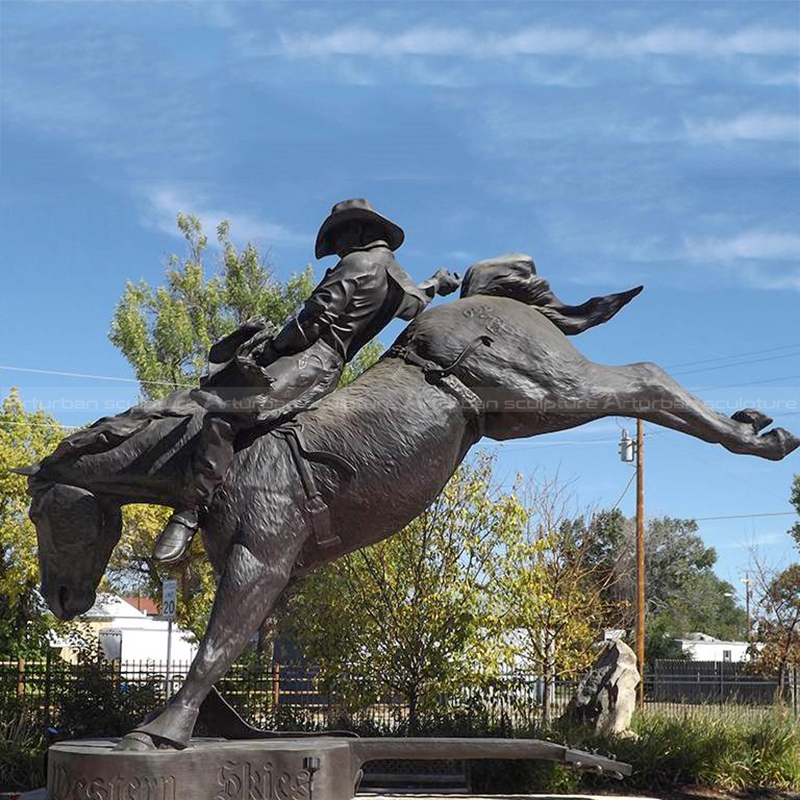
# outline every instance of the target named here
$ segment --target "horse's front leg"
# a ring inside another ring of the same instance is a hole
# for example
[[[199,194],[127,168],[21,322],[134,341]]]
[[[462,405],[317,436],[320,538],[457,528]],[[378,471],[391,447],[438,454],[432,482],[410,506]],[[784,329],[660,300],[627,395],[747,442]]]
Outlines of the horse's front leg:
[[[758,433],[773,421],[763,413],[753,409],[746,409],[728,417],[716,412],[681,386],[662,369],[650,362],[620,367],[592,366],[589,383],[596,400],[606,413],[617,413],[624,416],[638,417],[687,434],[711,443],[718,443],[733,453],[754,455],[771,460],[780,460],[800,446],[800,440],[786,429],[776,428],[762,435]]]
[[[202,703],[213,686],[226,672],[264,621],[287,584],[304,536],[277,536],[284,549],[270,548],[270,558],[261,557],[242,544],[234,544],[218,588],[208,628],[184,683],[165,709],[156,717],[127,735],[117,747],[121,750],[144,750],[163,745],[180,748],[188,745]]]

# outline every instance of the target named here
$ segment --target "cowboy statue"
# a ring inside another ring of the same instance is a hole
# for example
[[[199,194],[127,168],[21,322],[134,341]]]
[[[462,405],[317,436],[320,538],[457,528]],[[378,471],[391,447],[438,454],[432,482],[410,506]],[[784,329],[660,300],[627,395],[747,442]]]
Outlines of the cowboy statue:
[[[211,371],[192,396],[207,410],[186,481],[183,507],[176,510],[155,544],[154,557],[162,563],[174,563],[184,556],[199,525],[203,510],[209,506],[232,461],[236,436],[241,432],[289,417],[335,389],[346,364],[395,317],[410,321],[424,309],[436,294],[447,295],[459,288],[459,277],[442,268],[417,287],[392,254],[404,241],[403,229],[375,211],[365,199],[351,199],[336,204],[321,226],[314,251],[318,259],[335,253],[341,260],[327,272],[297,315],[278,332],[261,320],[252,320],[212,346],[209,356]]]

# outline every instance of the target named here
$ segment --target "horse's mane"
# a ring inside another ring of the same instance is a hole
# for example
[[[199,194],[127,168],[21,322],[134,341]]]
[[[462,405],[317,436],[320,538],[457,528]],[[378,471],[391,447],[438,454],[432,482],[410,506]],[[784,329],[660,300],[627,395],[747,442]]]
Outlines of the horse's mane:
[[[43,470],[54,469],[59,470],[85,456],[105,454],[126,443],[133,442],[137,443],[128,455],[132,458],[148,452],[163,454],[185,438],[190,429],[197,429],[205,412],[198,404],[191,399],[189,390],[181,390],[162,399],[139,404],[117,415],[102,418],[90,425],[71,434],[61,441],[55,451],[40,462]]]

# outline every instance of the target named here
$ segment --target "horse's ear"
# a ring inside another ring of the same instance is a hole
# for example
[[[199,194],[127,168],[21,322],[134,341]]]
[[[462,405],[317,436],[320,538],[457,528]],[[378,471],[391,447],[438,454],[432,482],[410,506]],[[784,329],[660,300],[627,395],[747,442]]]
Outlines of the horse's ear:
[[[34,476],[38,474],[41,469],[40,465],[30,465],[32,466],[16,467],[9,468],[9,471],[20,475],[29,476]]]

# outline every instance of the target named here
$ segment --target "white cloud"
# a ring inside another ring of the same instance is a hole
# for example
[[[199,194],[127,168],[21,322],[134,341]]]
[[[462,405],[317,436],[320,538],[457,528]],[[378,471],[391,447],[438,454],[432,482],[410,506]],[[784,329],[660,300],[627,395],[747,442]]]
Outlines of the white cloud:
[[[529,55],[569,55],[600,58],[621,58],[655,55],[695,56],[700,58],[739,55],[796,55],[799,49],[797,31],[752,26],[727,35],[699,28],[662,27],[636,34],[620,33],[612,34],[587,29],[534,26],[508,33],[492,33],[459,27],[415,26],[395,34],[360,25],[341,27],[328,33],[283,31],[278,34],[278,54],[299,58],[318,58],[346,55],[378,58],[412,56],[455,56],[475,58],[498,58]],[[274,48],[261,54],[275,54]]]
[[[610,43],[613,49],[628,55],[680,55],[704,57],[710,56],[798,54],[798,32],[784,29],[775,29],[760,27],[745,28],[731,35],[722,35],[708,30],[676,27],[661,27],[639,35],[615,37]],[[604,55],[614,55],[610,50]]]
[[[747,62],[744,67],[744,74],[749,82],[757,85],[768,86],[800,86],[800,72],[797,68],[796,62],[793,69],[773,69],[765,68],[761,63],[753,63]]]
[[[684,241],[688,257],[694,261],[717,267],[725,266],[730,271],[729,278],[734,277],[742,283],[757,289],[784,291],[800,291],[800,234],[762,230],[746,232],[732,237],[710,237],[700,238],[686,237]]]
[[[751,231],[727,238],[712,237],[700,238],[686,237],[685,243],[690,259],[701,261],[726,261],[740,259],[767,260],[783,260],[800,261],[800,234],[768,231]]]
[[[764,275],[763,271],[759,271],[751,280],[752,285],[759,286],[764,289],[777,290],[789,290],[800,291],[800,270],[792,274],[777,276]]]
[[[701,120],[684,119],[686,132],[690,139],[700,142],[714,142],[744,140],[779,141],[796,140],[800,134],[800,120],[796,115],[761,112],[750,112],[727,120],[710,118]]]
[[[212,233],[222,220],[229,220],[232,234],[237,241],[263,242],[267,244],[295,244],[309,241],[309,236],[299,234],[280,224],[267,220],[257,218],[249,214],[216,207],[206,202],[205,198],[199,195],[192,196],[184,189],[164,185],[147,188],[143,193],[146,205],[143,223],[170,235],[183,238],[176,225],[177,213],[193,214],[199,218],[211,244],[217,242]]]

